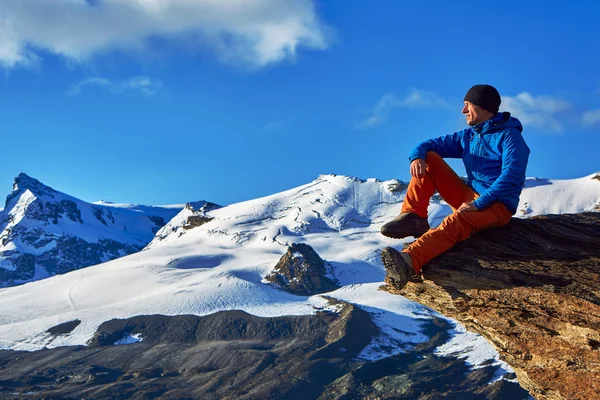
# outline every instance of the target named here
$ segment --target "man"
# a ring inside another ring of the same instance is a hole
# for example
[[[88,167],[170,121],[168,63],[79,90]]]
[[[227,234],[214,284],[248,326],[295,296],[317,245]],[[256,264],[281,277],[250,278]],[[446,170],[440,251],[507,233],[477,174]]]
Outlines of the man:
[[[381,251],[381,260],[397,288],[401,288],[428,262],[473,234],[488,228],[506,225],[516,212],[525,177],[526,168],[530,151],[521,134],[523,128],[520,122],[507,112],[498,113],[501,99],[497,90],[489,85],[475,85],[465,94],[463,112],[470,127],[460,132],[421,142],[409,156],[411,179],[400,215],[382,227],[381,234],[393,238],[402,238],[412,236],[418,239],[402,252],[388,246]],[[438,228],[430,229],[427,219],[427,211],[430,199],[436,190],[453,209],[453,213],[444,219]],[[468,185],[447,165],[443,158],[462,158],[466,169],[468,180]]]

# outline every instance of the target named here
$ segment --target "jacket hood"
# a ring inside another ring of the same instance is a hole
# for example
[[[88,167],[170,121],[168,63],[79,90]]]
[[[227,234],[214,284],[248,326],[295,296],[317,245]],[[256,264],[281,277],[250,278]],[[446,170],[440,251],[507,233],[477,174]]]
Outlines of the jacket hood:
[[[474,127],[482,133],[489,133],[501,130],[510,128],[514,128],[521,132],[523,131],[523,127],[520,121],[516,118],[512,117],[509,112],[502,112],[498,113],[490,119],[479,124]]]

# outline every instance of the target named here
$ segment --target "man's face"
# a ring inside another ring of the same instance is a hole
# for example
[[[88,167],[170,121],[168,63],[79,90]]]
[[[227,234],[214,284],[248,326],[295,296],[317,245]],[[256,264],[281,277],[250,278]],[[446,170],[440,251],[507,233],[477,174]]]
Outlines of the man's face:
[[[462,113],[465,114],[467,124],[470,126],[473,126],[485,121],[490,118],[491,113],[480,107],[470,102],[465,101],[463,106]]]

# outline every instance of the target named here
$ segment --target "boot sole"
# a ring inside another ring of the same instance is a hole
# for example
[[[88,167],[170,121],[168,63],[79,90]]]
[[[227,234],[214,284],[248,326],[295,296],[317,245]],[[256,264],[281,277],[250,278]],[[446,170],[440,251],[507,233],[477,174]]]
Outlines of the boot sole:
[[[413,237],[416,239],[422,236],[425,232],[424,233],[416,235],[412,234],[406,235],[400,235],[386,234],[382,233],[383,236],[395,239],[402,239],[408,237]]]
[[[408,278],[405,274],[403,277],[398,271],[399,270],[406,272],[403,265],[398,265],[396,257],[393,253],[396,250],[385,248],[381,252],[380,256],[382,263],[390,277],[393,281],[393,286],[399,289],[403,288],[408,282]]]

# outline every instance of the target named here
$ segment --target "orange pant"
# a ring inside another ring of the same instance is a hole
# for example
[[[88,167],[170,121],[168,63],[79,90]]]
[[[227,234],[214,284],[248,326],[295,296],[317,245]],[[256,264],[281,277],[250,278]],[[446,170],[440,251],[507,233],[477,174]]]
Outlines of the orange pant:
[[[422,178],[412,178],[402,208],[402,212],[412,212],[422,217],[427,217],[427,210],[430,199],[437,189],[440,196],[453,208],[453,214],[446,217],[438,228],[431,229],[414,242],[405,250],[412,258],[415,271],[419,273],[424,264],[453,247],[456,243],[465,240],[475,233],[488,228],[506,225],[511,220],[512,214],[502,203],[498,202],[483,210],[473,211],[455,212],[463,203],[475,200],[479,195],[466,184],[436,152],[428,152],[426,156],[426,175]]]

